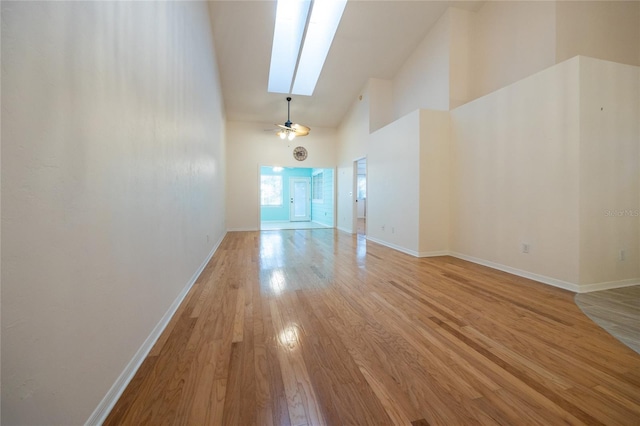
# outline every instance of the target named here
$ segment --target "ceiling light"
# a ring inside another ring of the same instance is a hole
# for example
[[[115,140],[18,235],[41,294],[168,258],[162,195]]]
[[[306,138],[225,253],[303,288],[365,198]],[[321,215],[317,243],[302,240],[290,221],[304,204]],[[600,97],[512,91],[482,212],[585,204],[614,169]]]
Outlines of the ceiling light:
[[[277,4],[276,17],[270,67],[268,87],[268,92],[285,93],[290,93],[291,86],[298,57],[310,6],[310,1],[302,0],[278,0]]]
[[[346,5],[346,0],[315,0],[313,6],[295,78],[292,91],[295,94],[311,96],[314,90],[328,53]]]
[[[305,136],[309,134],[310,128],[306,126],[296,123],[292,123],[290,119],[290,103],[292,99],[291,97],[287,97],[287,120],[284,125],[276,124],[280,130],[276,134],[282,139],[288,138],[289,142],[297,136]]]

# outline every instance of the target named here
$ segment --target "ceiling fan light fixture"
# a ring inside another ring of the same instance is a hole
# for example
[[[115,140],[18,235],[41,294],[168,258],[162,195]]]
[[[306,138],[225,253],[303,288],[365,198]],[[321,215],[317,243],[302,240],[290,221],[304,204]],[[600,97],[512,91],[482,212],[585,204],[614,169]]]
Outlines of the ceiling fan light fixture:
[[[306,126],[291,122],[290,117],[290,103],[292,99],[291,97],[287,97],[287,120],[283,125],[275,124],[281,129],[275,134],[283,140],[286,138],[290,141],[294,139],[297,136],[305,136],[309,134],[310,128]]]

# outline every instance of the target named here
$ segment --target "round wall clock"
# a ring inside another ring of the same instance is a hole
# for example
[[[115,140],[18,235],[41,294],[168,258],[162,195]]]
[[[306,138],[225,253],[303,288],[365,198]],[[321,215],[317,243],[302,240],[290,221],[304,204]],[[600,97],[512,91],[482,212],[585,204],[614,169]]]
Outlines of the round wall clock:
[[[297,147],[293,149],[293,156],[296,160],[300,161],[304,161],[307,157],[307,151],[304,147],[300,146]]]

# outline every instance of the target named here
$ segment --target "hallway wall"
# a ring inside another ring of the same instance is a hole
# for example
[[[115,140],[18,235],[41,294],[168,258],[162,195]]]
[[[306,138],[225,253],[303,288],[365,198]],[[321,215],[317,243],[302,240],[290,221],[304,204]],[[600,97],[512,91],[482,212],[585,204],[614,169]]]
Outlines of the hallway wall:
[[[101,405],[135,369],[135,363],[153,343],[153,336],[167,319],[225,233],[225,122],[206,2],[2,2],[2,425],[83,424],[93,415],[93,423],[99,420]]]

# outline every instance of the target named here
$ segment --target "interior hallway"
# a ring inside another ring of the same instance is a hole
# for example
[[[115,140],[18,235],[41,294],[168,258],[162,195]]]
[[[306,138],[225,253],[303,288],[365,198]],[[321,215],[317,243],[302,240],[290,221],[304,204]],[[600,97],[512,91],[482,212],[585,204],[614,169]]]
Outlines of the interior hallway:
[[[573,303],[573,293],[450,257],[415,258],[340,231],[320,229],[265,232],[233,232],[228,234],[104,424],[215,424],[236,425],[441,424],[635,424],[640,416],[640,356],[599,328]]]

